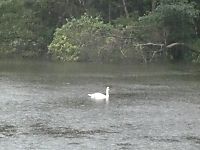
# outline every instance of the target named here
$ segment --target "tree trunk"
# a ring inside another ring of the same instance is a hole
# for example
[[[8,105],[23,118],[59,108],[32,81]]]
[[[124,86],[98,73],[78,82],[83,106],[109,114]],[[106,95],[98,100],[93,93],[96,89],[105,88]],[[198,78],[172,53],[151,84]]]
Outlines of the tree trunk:
[[[127,18],[129,18],[129,14],[127,9],[126,2],[125,0],[122,0],[123,4],[124,10],[126,17]]]
[[[152,6],[151,10],[154,11],[156,7],[156,4],[157,0],[152,0]]]
[[[108,9],[108,18],[110,24],[111,21],[111,4],[109,0]]]

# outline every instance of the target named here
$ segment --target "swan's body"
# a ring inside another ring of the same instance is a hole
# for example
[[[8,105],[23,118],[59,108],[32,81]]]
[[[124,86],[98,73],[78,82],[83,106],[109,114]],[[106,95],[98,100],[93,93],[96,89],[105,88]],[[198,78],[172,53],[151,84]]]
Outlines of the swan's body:
[[[102,94],[103,93],[98,93],[88,94],[92,99],[99,100],[105,100],[103,99],[109,100],[109,87],[107,87],[106,90],[106,95]]]

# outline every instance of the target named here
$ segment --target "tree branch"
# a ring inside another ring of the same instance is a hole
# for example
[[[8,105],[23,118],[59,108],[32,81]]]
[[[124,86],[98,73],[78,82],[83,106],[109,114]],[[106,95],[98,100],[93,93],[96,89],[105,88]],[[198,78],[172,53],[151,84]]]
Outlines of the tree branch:
[[[166,48],[171,48],[175,46],[184,46],[186,44],[184,43],[172,43],[168,45],[167,44]]]

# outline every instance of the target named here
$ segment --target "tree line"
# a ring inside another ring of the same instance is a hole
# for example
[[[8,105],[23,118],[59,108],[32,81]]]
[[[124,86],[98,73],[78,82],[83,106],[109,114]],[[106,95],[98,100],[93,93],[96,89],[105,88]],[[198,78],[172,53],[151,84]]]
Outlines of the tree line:
[[[81,61],[104,62],[145,62],[145,63],[164,60],[198,62],[200,61],[200,1],[198,0],[58,0],[0,0],[0,57],[18,57],[37,58],[44,57],[50,59],[65,61]]]

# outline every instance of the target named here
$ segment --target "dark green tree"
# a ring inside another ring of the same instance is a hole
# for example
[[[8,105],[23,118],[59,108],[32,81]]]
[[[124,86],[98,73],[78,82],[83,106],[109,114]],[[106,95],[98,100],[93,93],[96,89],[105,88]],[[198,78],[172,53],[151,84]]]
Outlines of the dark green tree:
[[[1,19],[0,26],[0,46],[0,51],[1,55],[8,55],[12,54],[24,56],[39,56],[45,53],[46,39],[48,37],[47,32],[43,31],[48,31],[48,27],[42,25],[41,20],[40,20],[36,17],[34,13],[31,9],[27,9],[24,4],[25,4],[23,0],[11,0],[9,1],[2,1],[0,4],[0,21]]]

